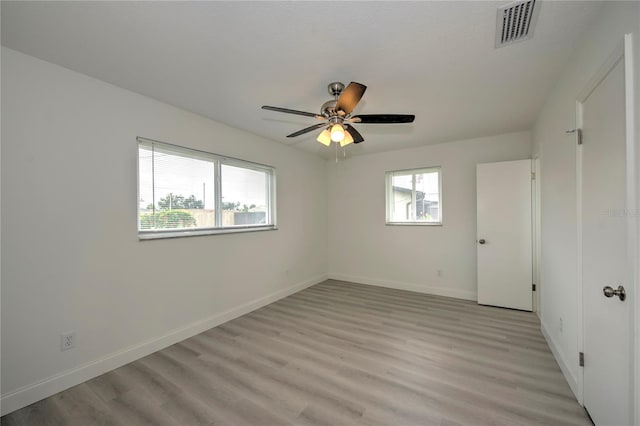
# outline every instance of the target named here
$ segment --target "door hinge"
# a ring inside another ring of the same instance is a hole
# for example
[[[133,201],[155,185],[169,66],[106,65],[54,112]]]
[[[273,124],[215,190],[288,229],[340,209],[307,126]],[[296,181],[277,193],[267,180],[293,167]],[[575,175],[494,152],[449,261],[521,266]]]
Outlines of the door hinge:
[[[536,291],[536,284],[534,284],[536,283],[532,284],[532,291]]]
[[[583,141],[583,138],[582,129],[578,128],[575,129],[567,130],[566,133],[576,133],[577,139],[577,143],[578,145],[582,145]]]
[[[534,180],[536,179],[536,175],[535,172],[532,172],[531,175],[531,179]]]
[[[584,354],[583,352],[579,352],[579,365],[580,367],[584,367]]]

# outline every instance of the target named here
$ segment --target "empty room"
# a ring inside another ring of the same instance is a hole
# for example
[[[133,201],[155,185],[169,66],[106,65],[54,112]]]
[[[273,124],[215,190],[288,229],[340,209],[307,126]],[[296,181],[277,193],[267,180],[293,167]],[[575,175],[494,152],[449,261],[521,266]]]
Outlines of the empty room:
[[[0,197],[1,279],[0,424],[9,426],[172,425],[640,425],[640,1],[508,1],[1,1],[1,96]]]

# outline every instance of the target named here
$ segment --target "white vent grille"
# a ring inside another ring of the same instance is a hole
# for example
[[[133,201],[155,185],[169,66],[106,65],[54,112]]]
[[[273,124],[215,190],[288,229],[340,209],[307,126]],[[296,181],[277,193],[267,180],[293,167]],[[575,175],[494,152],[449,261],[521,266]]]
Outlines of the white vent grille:
[[[534,27],[539,10],[540,3],[535,0],[525,0],[511,3],[498,8],[497,15],[496,38],[496,47],[502,47],[520,41],[525,40],[532,37]]]

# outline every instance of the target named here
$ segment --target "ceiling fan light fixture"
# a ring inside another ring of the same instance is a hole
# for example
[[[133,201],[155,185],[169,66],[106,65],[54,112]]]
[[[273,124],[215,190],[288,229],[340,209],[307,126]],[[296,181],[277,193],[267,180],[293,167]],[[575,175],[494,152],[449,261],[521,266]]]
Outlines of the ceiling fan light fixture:
[[[341,124],[334,124],[331,129],[331,140],[335,142],[341,142],[345,137],[345,131]]]
[[[317,141],[325,145],[325,146],[329,146],[330,145],[332,141],[331,136],[331,132],[327,129],[325,129],[325,130],[321,132],[317,139]]]
[[[344,133],[344,138],[341,142],[340,140],[340,146],[343,147],[350,144],[354,142],[354,140],[353,138],[347,130],[345,130]]]

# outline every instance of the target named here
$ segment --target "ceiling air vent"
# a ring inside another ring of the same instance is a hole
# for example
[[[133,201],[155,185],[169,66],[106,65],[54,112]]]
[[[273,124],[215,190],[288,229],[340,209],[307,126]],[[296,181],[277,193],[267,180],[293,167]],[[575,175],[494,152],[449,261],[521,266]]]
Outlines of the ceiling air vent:
[[[540,2],[535,0],[527,0],[523,1],[518,1],[499,7],[497,13],[496,40],[496,48],[506,46],[519,41],[525,40],[532,37],[534,28],[540,5]]]

